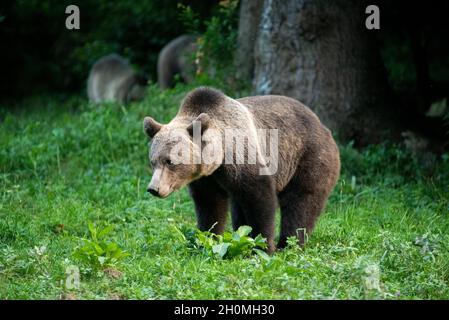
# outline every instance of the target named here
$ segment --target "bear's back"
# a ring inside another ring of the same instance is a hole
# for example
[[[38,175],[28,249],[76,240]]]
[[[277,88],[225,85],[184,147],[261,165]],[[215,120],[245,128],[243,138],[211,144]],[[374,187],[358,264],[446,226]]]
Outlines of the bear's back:
[[[133,83],[134,72],[126,59],[116,54],[111,54],[100,59],[95,63],[91,70],[88,81],[88,95],[90,100],[94,102],[99,102],[107,100],[123,102],[130,83]]]
[[[159,53],[157,65],[158,78],[158,82],[161,88],[165,89],[173,85],[173,81],[176,74],[178,74],[182,77],[184,81],[188,82],[192,81],[192,77],[194,73],[194,66],[190,60],[190,55],[196,51],[196,37],[192,35],[182,35],[174,39],[164,46],[160,53]]]
[[[294,99],[285,96],[272,95],[256,96],[242,98],[236,100],[247,107],[253,115],[257,127],[265,129],[278,129],[278,144],[279,160],[279,169],[275,176],[276,184],[276,188],[279,192],[286,186],[296,172],[299,165],[311,162],[305,159],[334,159],[330,162],[338,163],[338,149],[329,129],[323,125],[314,112],[306,106]]]
[[[266,128],[281,129],[284,127],[288,128],[289,134],[299,134],[303,137],[310,134],[328,130],[321,122],[314,112],[309,108],[297,100],[286,96],[276,95],[264,95],[262,96],[251,96],[238,99],[236,100],[246,106],[254,116],[255,119],[261,127]]]

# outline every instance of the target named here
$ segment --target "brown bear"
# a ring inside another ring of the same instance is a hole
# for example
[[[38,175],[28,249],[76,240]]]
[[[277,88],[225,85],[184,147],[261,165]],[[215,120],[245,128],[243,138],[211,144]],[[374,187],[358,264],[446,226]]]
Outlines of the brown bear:
[[[164,198],[187,184],[194,201],[199,229],[222,233],[225,227],[228,207],[230,203],[233,229],[242,225],[252,226],[252,236],[259,234],[267,238],[269,252],[274,251],[275,221],[275,210],[279,205],[281,213],[281,226],[278,248],[285,247],[287,238],[291,236],[297,236],[301,245],[305,240],[305,233],[310,234],[339,176],[340,166],[339,151],[331,133],[308,107],[289,97],[272,95],[232,99],[216,89],[201,87],[192,91],[185,97],[175,118],[164,126],[148,116],[144,120],[144,131],[152,140],[149,158],[153,169],[153,175],[147,191],[156,196]],[[267,140],[271,140],[270,147],[266,147]]]
[[[93,66],[89,75],[87,89],[89,100],[95,103],[109,101],[121,103],[127,103],[132,101],[141,100],[144,96],[146,88],[145,86],[147,81],[143,76],[137,74],[126,59],[117,54],[110,54],[99,59]]]
[[[174,84],[174,79],[177,74],[179,74],[182,80],[187,83],[192,82],[195,70],[195,66],[193,60],[193,53],[197,50],[196,37],[192,35],[182,35],[174,39],[164,46],[160,53],[159,53],[157,65],[158,83],[161,89],[166,89],[172,87]]]

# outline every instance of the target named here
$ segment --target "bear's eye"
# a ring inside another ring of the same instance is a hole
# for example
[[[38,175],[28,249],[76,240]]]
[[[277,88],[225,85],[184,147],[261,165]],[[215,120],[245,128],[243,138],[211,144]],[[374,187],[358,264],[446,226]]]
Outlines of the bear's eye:
[[[171,166],[175,164],[169,159],[167,159],[166,158],[165,163],[167,166]]]

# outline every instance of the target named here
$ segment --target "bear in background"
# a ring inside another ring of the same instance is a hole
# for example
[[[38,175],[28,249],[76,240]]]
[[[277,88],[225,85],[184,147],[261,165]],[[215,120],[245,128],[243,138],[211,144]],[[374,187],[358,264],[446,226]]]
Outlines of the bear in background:
[[[146,79],[135,72],[126,59],[117,54],[110,54],[98,60],[91,69],[88,80],[87,87],[88,97],[91,102],[98,103],[108,101],[112,102],[125,103],[141,100],[144,96],[146,88]]]
[[[194,202],[199,230],[211,230],[218,234],[223,233],[226,223],[228,206],[231,207],[232,224],[235,230],[244,225],[252,226],[252,237],[260,233],[268,240],[268,252],[274,252],[275,222],[275,211],[279,205],[281,212],[281,227],[278,248],[285,247],[289,236],[297,236],[301,245],[305,242],[305,234],[311,234],[318,217],[325,207],[327,200],[339,177],[340,167],[339,151],[331,133],[308,107],[289,97],[272,95],[246,97],[235,100],[212,88],[202,87],[190,92],[183,101],[177,116],[164,126],[148,116],[144,120],[144,131],[152,140],[149,158],[154,172],[147,191],[156,196],[164,198],[187,184]],[[267,140],[260,129],[275,129],[277,149],[270,145],[269,156],[262,150]],[[224,142],[229,132],[236,134],[235,138],[248,142],[243,149]],[[251,153],[256,154],[255,161],[243,163],[235,160]],[[188,151],[179,157],[179,150]],[[267,168],[275,170],[262,171]]]
[[[173,86],[175,77],[178,74],[184,82],[188,83],[192,81],[195,73],[195,65],[193,59],[193,54],[197,51],[196,37],[192,35],[182,35],[174,39],[164,46],[160,53],[159,53],[157,65],[158,83],[161,89],[167,89]]]

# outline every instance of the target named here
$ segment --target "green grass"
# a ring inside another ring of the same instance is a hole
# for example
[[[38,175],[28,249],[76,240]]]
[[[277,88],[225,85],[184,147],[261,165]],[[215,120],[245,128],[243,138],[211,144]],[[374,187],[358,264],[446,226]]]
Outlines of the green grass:
[[[160,121],[166,121],[175,115],[180,100],[191,87],[180,86],[164,93],[152,86],[145,101],[124,108],[114,104],[98,107],[88,104],[84,98],[44,97],[29,99],[21,102],[21,112],[0,111],[0,299],[57,299],[70,296],[82,299],[358,299],[370,298],[391,299],[449,299],[449,161],[447,155],[430,169],[423,170],[418,162],[398,147],[373,146],[359,153],[350,146],[342,147],[342,176],[315,230],[304,248],[293,246],[276,254],[268,260],[259,255],[221,259],[215,258],[192,245],[191,237],[195,230],[195,216],[192,203],[185,189],[163,200],[148,196],[145,191],[151,173],[147,165],[147,140],[142,131],[142,118],[148,114]],[[114,243],[130,255],[113,263],[115,275],[85,263],[73,254],[84,244],[82,238],[89,238],[89,220],[100,228],[113,224],[113,230],[106,236],[108,243]],[[80,288],[66,289],[66,268],[72,264],[81,269]]]

